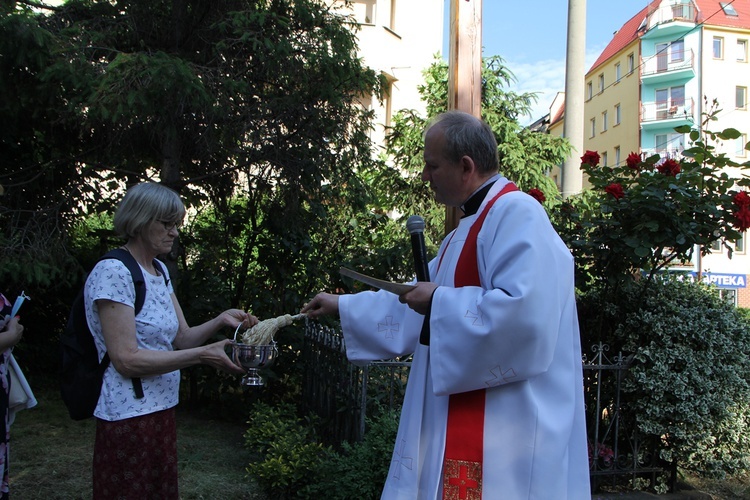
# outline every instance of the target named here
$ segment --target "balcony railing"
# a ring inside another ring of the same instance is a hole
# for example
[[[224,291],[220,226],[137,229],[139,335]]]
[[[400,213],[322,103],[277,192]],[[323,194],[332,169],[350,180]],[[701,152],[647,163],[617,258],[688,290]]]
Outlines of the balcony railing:
[[[682,155],[683,147],[676,148],[675,146],[670,148],[643,149],[641,152],[641,156],[643,160],[652,156],[656,154],[660,155],[660,160],[656,163],[659,165],[668,159],[673,159],[678,161],[682,159]]]
[[[693,49],[679,53],[659,53],[651,57],[643,58],[641,76],[646,79],[655,75],[675,76],[686,72],[695,74],[694,62],[695,60]]]
[[[648,16],[648,28],[650,29],[660,25],[677,21],[689,22],[694,23],[696,19],[695,9],[692,4],[679,4],[675,5],[663,5]]]
[[[694,116],[695,106],[693,98],[688,99],[650,102],[651,103],[642,103],[641,108],[641,123],[667,121],[678,123],[687,123],[694,122]]]

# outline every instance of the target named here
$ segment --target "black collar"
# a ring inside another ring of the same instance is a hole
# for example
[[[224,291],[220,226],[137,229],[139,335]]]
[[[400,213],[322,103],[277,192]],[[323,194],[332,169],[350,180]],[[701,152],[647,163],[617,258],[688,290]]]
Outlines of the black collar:
[[[461,218],[466,217],[476,214],[478,210],[487,194],[495,181],[489,183],[480,189],[471,196],[461,207],[464,214]]]

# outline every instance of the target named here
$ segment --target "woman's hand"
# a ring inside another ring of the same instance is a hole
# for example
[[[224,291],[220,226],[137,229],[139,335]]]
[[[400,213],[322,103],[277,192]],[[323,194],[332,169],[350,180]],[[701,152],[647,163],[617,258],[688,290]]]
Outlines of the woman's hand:
[[[250,328],[258,323],[259,321],[257,317],[239,309],[230,309],[221,313],[219,317],[223,325],[236,330],[241,323],[245,329]]]
[[[237,374],[245,374],[246,370],[242,367],[234,362],[227,354],[226,349],[228,345],[231,349],[232,341],[230,338],[210,344],[206,345],[203,351],[200,355],[200,363],[208,365],[228,373]]]
[[[24,326],[19,323],[21,317],[17,316],[10,319],[0,334],[0,349],[3,350],[14,346],[21,340]]]

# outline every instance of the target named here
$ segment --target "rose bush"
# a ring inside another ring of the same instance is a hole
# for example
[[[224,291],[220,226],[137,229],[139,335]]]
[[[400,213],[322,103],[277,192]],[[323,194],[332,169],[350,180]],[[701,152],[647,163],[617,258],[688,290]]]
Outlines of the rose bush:
[[[619,459],[642,461],[644,451],[633,450],[632,442],[642,442],[644,450],[654,450],[658,465],[673,473],[678,466],[712,476],[746,472],[750,466],[750,441],[747,437],[750,394],[750,366],[746,353],[750,345],[750,320],[741,311],[722,300],[712,287],[688,280],[656,279],[674,264],[690,262],[696,252],[707,254],[715,242],[720,241],[731,255],[732,245],[750,226],[750,180],[744,176],[750,162],[739,164],[718,151],[719,143],[741,137],[735,128],[713,133],[705,129],[717,110],[706,115],[701,132],[683,126],[675,131],[689,135],[691,143],[679,159],[630,153],[622,165],[600,166],[598,152],[586,151],[581,158],[581,167],[592,189],[564,200],[551,215],[558,231],[575,255],[579,313],[584,354],[595,345],[631,361],[620,392],[603,386],[604,404],[614,408],[622,426],[618,435]],[[663,494],[674,475],[666,471],[647,487]],[[589,413],[587,420],[592,423],[602,416]]]
[[[750,186],[750,180],[740,174],[750,167],[750,162],[739,164],[716,150],[715,141],[736,140],[741,134],[735,129],[726,129],[721,132],[700,132],[685,126],[674,130],[689,134],[692,146],[684,151],[680,160],[662,158],[658,155],[644,157],[632,152],[623,165],[601,166],[598,152],[586,151],[581,158],[581,168],[592,188],[588,194],[567,199],[554,211],[553,218],[558,230],[575,254],[580,277],[579,288],[584,289],[601,280],[614,284],[630,280],[644,272],[651,276],[677,262],[690,262],[697,250],[704,256],[718,239],[732,253],[726,242],[735,242],[750,225],[750,197],[745,190]],[[730,176],[728,167],[738,175]]]

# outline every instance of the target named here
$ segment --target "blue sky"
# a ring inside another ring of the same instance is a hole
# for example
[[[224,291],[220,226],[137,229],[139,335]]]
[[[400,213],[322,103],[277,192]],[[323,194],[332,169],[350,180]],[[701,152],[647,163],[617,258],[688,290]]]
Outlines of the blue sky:
[[[505,0],[483,0],[483,25],[482,34],[483,56],[500,55],[518,80],[510,89],[517,92],[538,92],[538,101],[531,116],[521,122],[527,124],[546,114],[557,92],[564,91],[565,73],[565,56],[567,40],[567,16],[568,2],[564,0],[542,0],[509,2]],[[648,4],[650,0],[587,0],[586,17],[586,72],[612,38],[614,32]],[[445,0],[445,18],[449,18],[450,2]]]

